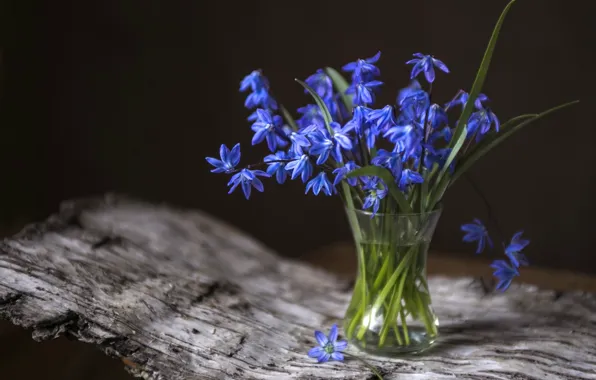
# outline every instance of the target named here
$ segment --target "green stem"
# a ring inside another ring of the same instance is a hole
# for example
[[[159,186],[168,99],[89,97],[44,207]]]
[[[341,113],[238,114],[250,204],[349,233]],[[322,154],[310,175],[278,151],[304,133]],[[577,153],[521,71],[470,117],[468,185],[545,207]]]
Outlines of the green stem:
[[[403,308],[401,308],[399,312],[402,323],[401,324],[403,331],[403,332],[405,343],[406,346],[410,344],[410,339],[407,325],[406,318]]]

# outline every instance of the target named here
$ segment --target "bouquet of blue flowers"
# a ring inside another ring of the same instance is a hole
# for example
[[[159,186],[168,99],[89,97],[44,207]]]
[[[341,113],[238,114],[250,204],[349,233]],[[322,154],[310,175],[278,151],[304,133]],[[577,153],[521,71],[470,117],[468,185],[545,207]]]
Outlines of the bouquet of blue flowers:
[[[231,192],[240,187],[248,200],[252,188],[263,192],[263,177],[274,177],[278,184],[299,178],[305,185],[307,194],[341,195],[353,232],[359,254],[359,273],[344,327],[348,338],[358,341],[361,347],[384,347],[390,337],[395,346],[412,346],[414,340],[421,345],[431,344],[438,331],[425,278],[426,253],[440,210],[441,201],[447,189],[481,157],[515,132],[535,121],[574,102],[558,106],[538,114],[524,114],[502,124],[489,105],[489,98],[481,92],[501,26],[513,0],[504,10],[493,32],[470,92],[459,90],[449,102],[442,104],[433,102],[433,86],[437,76],[449,73],[448,65],[433,56],[417,53],[406,64],[411,66],[410,84],[398,92],[395,104],[373,107],[376,95],[383,84],[379,79],[380,71],[377,66],[381,53],[346,64],[343,68],[349,79],[330,67],[320,69],[303,81],[295,79],[313,99],[313,103],[297,109],[297,119],[271,95],[269,82],[261,70],[253,71],[241,81],[240,90],[249,92],[244,105],[253,111],[248,118],[254,133],[252,145],[264,143],[270,152],[260,163],[237,169],[240,159],[240,144],[229,148],[222,144],[219,159],[208,157],[207,161],[214,166],[213,172],[232,174],[229,184]],[[477,223],[464,226],[467,241],[486,242],[485,228]],[[494,268],[504,277],[507,286],[515,266],[500,259]],[[519,236],[517,249],[528,244]],[[420,331],[416,332],[415,321],[420,321]]]

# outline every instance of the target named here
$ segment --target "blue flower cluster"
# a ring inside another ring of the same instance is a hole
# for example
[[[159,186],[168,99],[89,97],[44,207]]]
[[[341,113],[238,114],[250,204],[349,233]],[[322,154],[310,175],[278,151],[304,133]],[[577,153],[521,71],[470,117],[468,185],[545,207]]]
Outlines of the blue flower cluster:
[[[530,264],[522,251],[530,242],[522,237],[523,231],[520,231],[514,234],[509,244],[504,247],[504,252],[508,260],[501,259],[493,261],[491,267],[495,270],[493,274],[497,279],[496,290],[504,291],[508,289],[514,277],[519,276],[519,270],[520,266],[526,266]],[[483,252],[486,246],[493,248],[493,244],[487,229],[480,220],[474,219],[473,223],[465,224],[461,225],[461,229],[464,233],[463,242],[477,242],[477,254]]]
[[[469,95],[461,90],[445,107],[431,102],[432,83],[436,80],[436,71],[449,73],[447,65],[432,56],[418,53],[407,64],[412,65],[410,84],[398,92],[396,103],[377,108],[371,108],[382,84],[378,79],[381,71],[377,66],[381,56],[380,52],[369,58],[359,59],[342,67],[351,77],[342,91],[326,70],[320,69],[306,79],[305,83],[319,98],[323,104],[309,104],[297,109],[299,116],[295,121],[282,109],[271,95],[268,81],[260,70],[255,70],[244,78],[240,85],[240,91],[249,91],[244,106],[253,111],[248,118],[253,132],[252,145],[265,143],[270,152],[261,163],[237,170],[240,154],[238,144],[230,151],[225,145],[220,148],[220,159],[206,158],[215,168],[213,172],[234,174],[229,183],[230,193],[240,185],[246,197],[250,196],[252,187],[262,192],[263,185],[259,177],[273,177],[280,184],[299,178],[305,183],[306,193],[334,195],[341,183],[346,183],[361,196],[361,206],[375,214],[383,207],[392,206],[385,179],[369,176],[347,178],[350,172],[367,165],[379,166],[391,172],[395,184],[408,199],[414,186],[425,183],[425,175],[431,172],[434,166],[441,168],[450,152],[449,146],[454,130],[450,125],[448,110],[458,105],[465,106]],[[494,113],[484,105],[489,99],[483,94],[475,100],[476,111],[468,119],[467,139],[478,142],[492,129],[498,130],[499,122]],[[422,76],[429,85],[426,91],[418,80]],[[264,171],[256,170],[257,166],[263,166]]]

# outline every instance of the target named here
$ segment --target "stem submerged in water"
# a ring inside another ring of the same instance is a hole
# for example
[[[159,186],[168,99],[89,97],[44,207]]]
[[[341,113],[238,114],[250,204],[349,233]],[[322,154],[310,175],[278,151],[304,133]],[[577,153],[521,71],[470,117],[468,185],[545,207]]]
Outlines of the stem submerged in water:
[[[437,335],[437,320],[431,305],[431,300],[426,279],[426,255],[434,225],[440,212],[409,215],[388,215],[372,218],[368,215],[361,219],[356,211],[358,217],[360,240],[356,239],[359,263],[358,275],[351,303],[346,314],[346,336],[356,345],[367,350],[407,352],[419,351],[429,346]]]

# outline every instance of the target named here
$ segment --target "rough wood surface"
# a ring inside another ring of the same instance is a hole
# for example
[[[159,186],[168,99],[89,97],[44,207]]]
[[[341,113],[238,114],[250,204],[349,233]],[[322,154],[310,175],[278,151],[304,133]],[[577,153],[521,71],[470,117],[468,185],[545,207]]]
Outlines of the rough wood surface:
[[[0,243],[0,315],[18,325],[32,329],[35,340],[51,339],[62,334],[98,346],[110,356],[120,358],[132,374],[149,379],[178,380],[221,379],[372,379],[371,372],[358,361],[334,362],[318,365],[305,354],[314,345],[313,328],[325,328],[340,321],[350,296],[350,284],[323,271],[280,258],[263,246],[228,226],[204,214],[142,203],[109,195],[106,199],[66,202],[58,214],[39,224],[30,226],[14,237]],[[435,277],[430,282],[437,313],[441,320],[441,341],[434,349],[423,355],[391,360],[366,356],[369,362],[380,369],[386,379],[596,379],[596,296],[579,292],[559,293],[530,286],[515,286],[505,295],[485,295],[471,278],[454,279]]]

